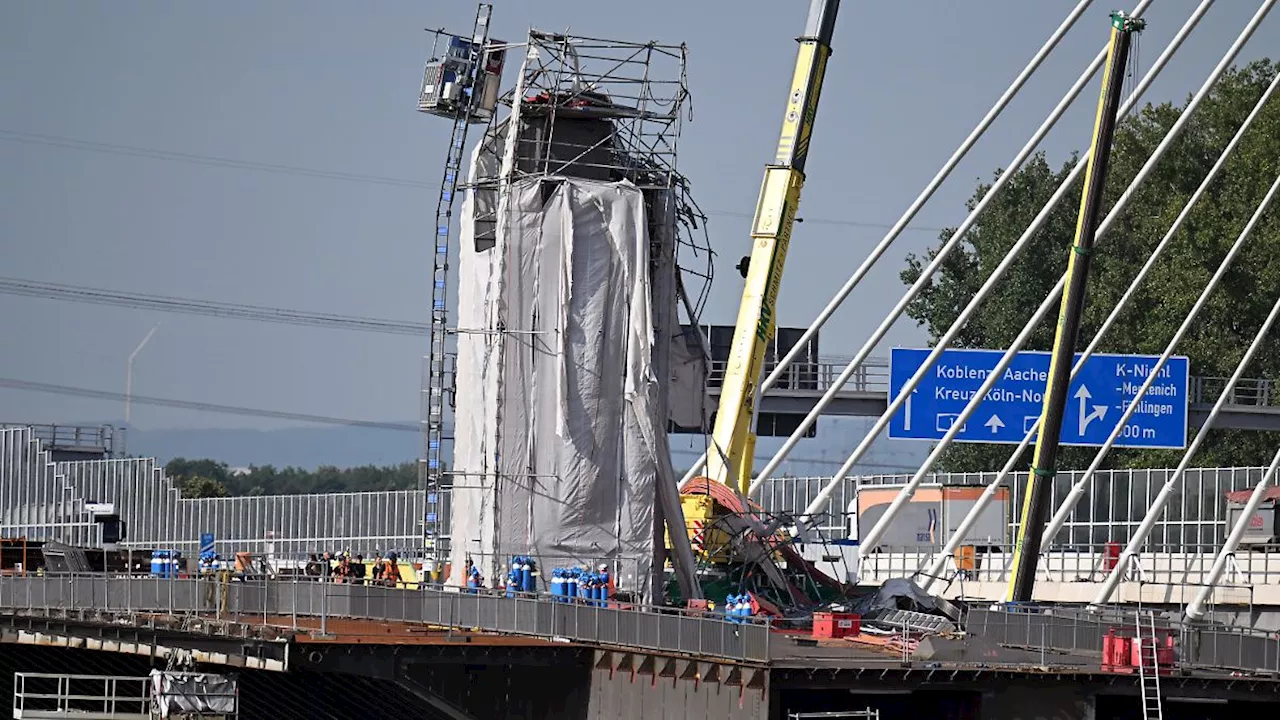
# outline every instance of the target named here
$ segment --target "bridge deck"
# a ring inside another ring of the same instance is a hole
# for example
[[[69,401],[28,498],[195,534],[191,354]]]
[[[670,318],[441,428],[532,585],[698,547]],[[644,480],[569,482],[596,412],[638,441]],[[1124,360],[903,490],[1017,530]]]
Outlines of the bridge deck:
[[[432,632],[431,627],[469,631],[474,643],[483,634],[501,634],[509,639],[490,641],[496,645],[582,645],[761,667],[792,665],[870,667],[906,661],[938,662],[955,667],[997,664],[1005,668],[1074,668],[1094,672],[1108,628],[1132,621],[1132,614],[1102,617],[1058,607],[1047,613],[1009,613],[972,610],[966,622],[968,636],[953,641],[930,636],[904,649],[803,644],[775,630],[765,619],[735,622],[668,609],[608,607],[556,602],[544,597],[508,597],[428,589],[417,591],[311,582],[220,583],[212,580],[98,576],[0,577],[0,610],[14,616],[62,616],[95,614],[117,623],[124,617],[148,614],[196,619],[190,627],[207,627],[209,619],[242,623],[279,622],[292,637],[330,626],[347,631],[356,644],[361,638],[382,643],[419,636],[422,642],[447,643],[448,633]],[[1213,675],[1229,672],[1280,674],[1280,644],[1274,636],[1238,629],[1198,626],[1177,627],[1184,640],[1182,666],[1187,672]]]

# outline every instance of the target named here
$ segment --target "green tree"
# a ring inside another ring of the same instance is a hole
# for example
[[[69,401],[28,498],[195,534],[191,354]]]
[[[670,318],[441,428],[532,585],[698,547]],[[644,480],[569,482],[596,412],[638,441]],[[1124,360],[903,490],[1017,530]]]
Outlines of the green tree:
[[[295,467],[251,466],[244,471],[231,472],[226,464],[213,460],[176,458],[165,465],[166,475],[175,481],[185,497],[253,496],[411,489],[417,487],[417,463],[409,462],[386,466],[369,465],[353,468],[322,466],[313,471]]]
[[[177,485],[183,497],[191,498],[227,497],[230,493],[224,484],[214,479],[198,475],[184,477],[177,481]]]
[[[164,467],[165,475],[174,480],[202,477],[226,485],[231,475],[228,464],[208,459],[188,459],[179,457],[171,460]]]
[[[1160,354],[1280,170],[1280,103],[1270,102],[1101,344],[1101,352]],[[1084,349],[1278,71],[1280,64],[1262,60],[1227,72],[1146,181],[1136,191],[1094,255],[1079,348]],[[936,341],[949,327],[1078,161],[1075,155],[1056,170],[1041,153],[1015,174],[906,312]],[[1274,207],[1252,235],[1177,350],[1190,358],[1193,376],[1229,377],[1280,291],[1280,207]],[[955,347],[1007,348],[1064,271],[1075,228],[1081,185],[1078,181],[954,342]],[[1106,212],[1110,210],[1186,106],[1147,105],[1117,128],[1106,192]],[[1194,460],[1198,466],[1266,465],[1280,443],[1280,433],[1213,431]],[[947,450],[938,469],[957,471],[998,470],[1012,451],[1006,446],[958,443]],[[1111,451],[1105,467],[1162,467],[1177,464],[1182,451]],[[1280,377],[1280,333],[1270,334],[1245,377]],[[1097,452],[1092,448],[1062,448],[1059,469],[1085,468]],[[1038,328],[1025,349],[1050,350],[1057,315],[1056,311]],[[937,248],[923,258],[911,255],[901,280],[913,284]],[[970,211],[992,187],[982,182],[967,204]],[[954,230],[946,230],[939,237],[945,243]]]

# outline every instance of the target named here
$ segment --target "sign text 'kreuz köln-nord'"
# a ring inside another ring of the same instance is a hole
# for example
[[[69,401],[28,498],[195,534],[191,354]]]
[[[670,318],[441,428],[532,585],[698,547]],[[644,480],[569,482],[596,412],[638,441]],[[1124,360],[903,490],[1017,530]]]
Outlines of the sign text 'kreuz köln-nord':
[[[1158,356],[1092,355],[1070,385],[1060,441],[1065,445],[1103,446],[1157,363]],[[1004,351],[947,349],[890,422],[889,437],[899,439],[938,440],[950,429],[1003,356]],[[957,441],[1018,444],[1042,413],[1051,355],[1045,352],[1020,352],[953,440]],[[1115,446],[1134,448],[1185,448],[1187,439],[1189,364],[1186,357],[1170,357],[1116,441]],[[890,399],[895,398],[932,352],[927,349],[892,349],[890,365]]]

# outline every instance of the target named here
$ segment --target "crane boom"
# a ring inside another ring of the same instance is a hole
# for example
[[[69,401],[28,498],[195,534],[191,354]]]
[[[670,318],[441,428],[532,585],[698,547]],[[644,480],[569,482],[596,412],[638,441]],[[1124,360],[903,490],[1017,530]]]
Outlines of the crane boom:
[[[751,228],[752,246],[745,275],[745,284],[723,382],[707,465],[707,478],[726,484],[735,483],[745,495],[750,485],[755,439],[751,426],[767,346],[775,333],[777,296],[805,177],[804,172],[840,0],[811,0],[804,35],[798,38],[799,48],[775,160],[766,168]]]
[[[1133,36],[1144,28],[1145,22],[1118,12],[1112,14],[1108,53],[1084,183],[1075,237],[1068,260],[1066,288],[1063,293],[1049,370],[1040,430],[1033,456],[1013,558],[1011,576],[1006,597],[1008,602],[1026,602],[1032,600],[1041,543],[1051,501],[1051,484],[1054,477],[1075,349],[1079,334],[1093,247],[1103,206],[1103,194],[1124,81],[1124,73]]]

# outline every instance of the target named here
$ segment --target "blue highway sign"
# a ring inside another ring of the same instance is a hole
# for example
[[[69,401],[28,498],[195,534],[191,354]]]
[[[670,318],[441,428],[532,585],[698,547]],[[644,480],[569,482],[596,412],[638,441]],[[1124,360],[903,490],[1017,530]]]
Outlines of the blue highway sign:
[[[947,349],[889,423],[889,438],[939,441],[958,418],[1004,354],[1002,350]],[[1159,359],[1155,356],[1092,355],[1070,386],[1060,442],[1065,445],[1102,447]],[[1043,409],[1043,397],[1047,386],[1050,352],[1020,352],[968,420],[953,441],[1007,444],[1018,444],[1037,421]],[[1116,442],[1115,447],[1177,449],[1187,447],[1189,364],[1186,357],[1171,357],[1145,395]],[[932,350],[894,348],[890,360],[890,399],[895,398],[920,368]]]

